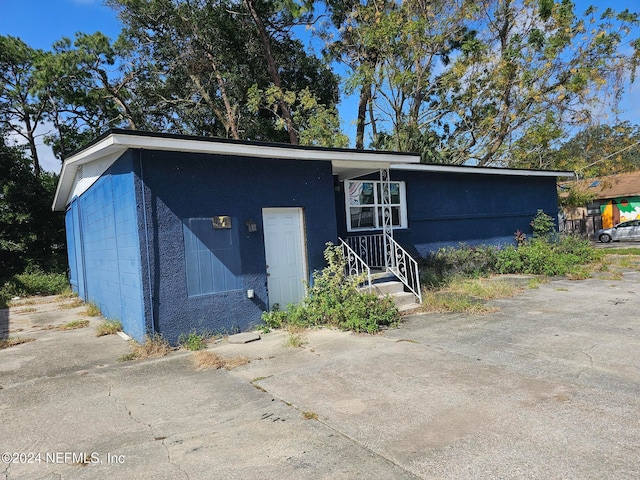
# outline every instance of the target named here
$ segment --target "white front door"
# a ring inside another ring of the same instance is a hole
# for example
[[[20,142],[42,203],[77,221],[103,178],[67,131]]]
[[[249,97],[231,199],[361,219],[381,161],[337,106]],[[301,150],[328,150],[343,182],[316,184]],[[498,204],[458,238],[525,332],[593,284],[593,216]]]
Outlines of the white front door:
[[[289,304],[301,302],[305,294],[305,282],[307,278],[307,267],[303,212],[301,208],[264,208],[263,213],[263,226],[264,232],[269,308],[273,308],[276,303],[282,310]]]

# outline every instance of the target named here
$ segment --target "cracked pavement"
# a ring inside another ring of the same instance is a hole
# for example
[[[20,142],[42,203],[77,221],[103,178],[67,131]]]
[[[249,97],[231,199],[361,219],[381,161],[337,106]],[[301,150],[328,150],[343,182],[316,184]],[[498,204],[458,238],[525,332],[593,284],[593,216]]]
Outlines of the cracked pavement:
[[[483,316],[448,314],[408,316],[402,326],[372,337],[327,330],[307,332],[304,348],[286,348],[284,331],[268,333],[259,341],[243,345],[218,342],[208,348],[225,357],[247,356],[252,362],[233,370],[195,370],[190,361],[191,352],[179,351],[161,359],[119,363],[115,360],[130,349],[118,336],[95,337],[93,327],[65,332],[48,328],[76,319],[81,309],[61,309],[53,301],[29,308],[13,307],[8,317],[12,335],[36,340],[0,351],[0,453],[77,453],[85,457],[41,457],[40,464],[16,457],[0,466],[0,479],[92,479],[96,478],[239,479],[416,479],[536,478],[545,479],[628,479],[640,477],[640,320],[640,272],[626,272],[622,280],[591,279],[582,281],[555,280],[510,299],[492,301],[499,311]]]

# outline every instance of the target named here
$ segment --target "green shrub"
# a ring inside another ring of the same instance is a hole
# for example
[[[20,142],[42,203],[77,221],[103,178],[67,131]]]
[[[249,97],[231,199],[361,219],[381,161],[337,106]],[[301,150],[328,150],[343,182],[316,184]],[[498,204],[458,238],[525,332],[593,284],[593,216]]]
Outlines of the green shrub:
[[[450,247],[442,248],[430,254],[422,260],[420,265],[421,283],[428,288],[438,288],[448,283],[451,279],[459,276],[476,278],[494,273],[499,251],[497,247],[484,245],[472,247],[461,244],[459,248]]]
[[[517,273],[546,275],[550,276],[572,274],[576,273],[580,266],[594,262],[602,256],[600,252],[590,246],[589,241],[576,236],[561,236],[556,243],[539,237],[517,248],[510,246],[499,251],[496,266],[496,272],[501,274],[510,273]]]
[[[495,274],[530,274],[554,276],[561,275],[584,276],[584,271],[579,274],[580,266],[590,264],[602,258],[602,253],[591,246],[588,240],[572,235],[555,237],[547,232],[546,237],[540,234],[550,225],[541,215],[537,216],[541,225],[539,235],[530,240],[523,239],[519,246],[507,246],[500,249],[490,246],[469,247],[463,245],[459,248],[442,248],[423,259],[420,268],[422,285],[428,288],[441,288],[447,285],[455,278],[475,278]]]
[[[363,278],[345,276],[345,264],[340,247],[328,244],[324,254],[328,266],[319,272],[315,272],[313,286],[309,287],[307,296],[301,305],[289,305],[286,310],[275,309],[270,312],[265,312],[262,317],[265,324],[271,328],[282,328],[288,326],[312,327],[317,326],[330,326],[358,332],[376,333],[381,326],[393,325],[397,323],[399,318],[398,310],[393,301],[387,298],[378,298],[375,294],[362,292],[358,287]]]
[[[189,335],[180,334],[178,341],[179,345],[189,350],[194,351],[205,349],[207,345],[206,339],[204,335],[199,335],[195,331],[188,334]]]
[[[38,271],[33,271],[27,273],[17,274],[5,280],[0,288],[0,307],[6,307],[9,300],[14,297],[18,296],[23,297],[37,295],[55,295],[65,293],[69,288],[69,283],[66,275],[57,273],[45,273]]]
[[[533,237],[536,238],[548,239],[552,239],[556,233],[554,220],[550,215],[545,214],[543,210],[539,209],[530,224],[533,230]]]

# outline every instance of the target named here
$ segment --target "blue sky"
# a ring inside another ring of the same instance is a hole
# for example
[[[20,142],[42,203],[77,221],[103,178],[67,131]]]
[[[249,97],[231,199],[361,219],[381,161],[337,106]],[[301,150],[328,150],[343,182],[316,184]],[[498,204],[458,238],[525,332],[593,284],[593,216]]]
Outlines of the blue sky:
[[[72,38],[76,32],[92,33],[98,30],[115,39],[121,29],[113,10],[103,5],[101,0],[0,0],[0,34],[17,36],[34,48],[49,49],[54,42],[64,36]],[[623,100],[624,113],[621,118],[640,124],[640,79],[638,79]],[[601,12],[608,6],[620,11],[626,8],[632,11],[640,11],[640,0],[574,0],[578,7],[579,12],[583,11],[591,4],[596,4]],[[340,107],[340,111],[343,121],[343,131],[353,139],[355,133],[355,126],[352,122],[356,115],[355,98],[343,98]],[[44,168],[51,171],[60,171],[60,162],[44,147],[41,154]]]

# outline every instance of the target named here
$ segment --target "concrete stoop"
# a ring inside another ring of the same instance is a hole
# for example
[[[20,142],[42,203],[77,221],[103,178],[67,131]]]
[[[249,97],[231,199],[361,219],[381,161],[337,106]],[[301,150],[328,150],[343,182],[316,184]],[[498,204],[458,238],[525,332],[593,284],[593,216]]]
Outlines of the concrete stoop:
[[[417,299],[413,293],[409,292],[405,292],[403,283],[396,279],[395,274],[384,272],[380,272],[371,274],[373,292],[381,297],[388,296],[392,298],[401,313],[412,311],[420,307]]]

